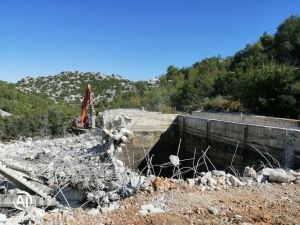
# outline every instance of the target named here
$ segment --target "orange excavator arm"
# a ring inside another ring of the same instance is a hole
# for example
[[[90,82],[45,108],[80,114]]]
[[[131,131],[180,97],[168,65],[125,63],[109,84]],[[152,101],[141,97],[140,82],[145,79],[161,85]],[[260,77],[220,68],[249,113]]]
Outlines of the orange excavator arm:
[[[87,123],[87,107],[88,103],[91,107],[93,107],[92,98],[92,88],[90,84],[88,84],[86,90],[85,89],[85,94],[82,104],[81,108],[82,110],[80,123],[80,127],[85,127],[85,126]]]

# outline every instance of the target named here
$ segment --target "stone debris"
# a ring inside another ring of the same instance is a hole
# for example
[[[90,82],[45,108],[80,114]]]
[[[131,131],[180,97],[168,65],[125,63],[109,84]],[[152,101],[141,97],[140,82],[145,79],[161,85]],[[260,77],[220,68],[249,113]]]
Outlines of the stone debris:
[[[246,167],[243,174],[244,177],[251,177],[256,178],[257,177],[257,173],[256,172],[253,168],[249,167]]]
[[[179,166],[180,162],[179,157],[174,155],[170,155],[169,160],[170,158],[171,163],[175,166]]]
[[[142,206],[140,211],[139,212],[140,214],[144,216],[154,213],[163,213],[166,211],[162,208],[161,207],[161,206],[165,207],[163,205],[159,206],[151,204],[147,204]]]
[[[230,176],[229,177],[229,181],[231,184],[231,186],[236,187],[240,187],[246,185],[242,182],[236,177],[232,175]]]
[[[297,177],[292,176],[294,175],[289,174],[285,171],[282,169],[275,169],[275,170],[271,172],[269,176],[269,180],[272,181],[280,183],[289,183],[297,179],[295,178]]]
[[[217,215],[220,211],[220,209],[216,207],[209,207],[208,210],[211,214]]]
[[[169,211],[166,205],[165,206],[165,201],[167,201],[172,200],[172,199],[171,195],[167,192],[166,192],[154,198],[151,202],[151,203],[146,204],[141,206],[139,213],[144,216],[149,215],[153,213],[164,213]]]
[[[30,138],[8,144],[0,144],[0,150],[1,168],[8,173],[12,171],[17,174],[12,176],[16,182],[20,180],[22,184],[42,197],[55,197],[60,204],[57,208],[51,211],[35,207],[26,212],[21,212],[10,218],[6,218],[6,214],[0,214],[0,223],[15,224],[25,220],[41,223],[52,220],[52,215],[71,213],[63,207],[80,207],[85,206],[88,210],[87,215],[95,215],[99,213],[104,213],[122,208],[116,201],[134,194],[139,191],[151,193],[155,191],[164,196],[163,200],[159,199],[144,205],[140,208],[139,213],[144,216],[154,213],[165,213],[167,209],[163,201],[168,198],[166,194],[180,183],[185,183],[202,191],[217,191],[270,182],[283,183],[300,183],[300,172],[296,171],[277,168],[265,168],[257,172],[254,168],[246,167],[242,175],[228,173],[222,170],[214,170],[206,172],[195,173],[194,178],[180,179],[174,179],[159,177],[152,175],[146,177],[126,167],[123,162],[115,158],[115,153],[123,150],[124,144],[132,139],[133,133],[127,128],[134,123],[133,118],[126,116],[115,118],[112,124],[113,128],[109,130],[104,129],[100,132],[89,132],[81,135],[65,138],[40,140]],[[19,188],[13,182],[9,185],[0,176],[0,194],[12,194]],[[169,156],[171,166],[180,168],[180,158],[174,154]],[[218,215],[221,209],[212,206],[207,209],[211,214]],[[46,186],[48,190],[41,190],[42,185]],[[36,184],[31,187],[32,183]]]
[[[0,214],[0,223],[2,223],[6,222],[7,218],[5,214]]]
[[[201,172],[200,175],[195,178],[187,178],[186,181],[189,186],[194,186],[199,187],[199,189],[203,191],[212,190],[225,190],[231,187],[237,187],[250,186],[254,184],[262,184],[270,182],[283,183],[281,184],[290,183],[294,183],[296,184],[300,182],[300,173],[292,170],[286,170],[278,168],[274,169],[270,168],[265,168],[257,173],[252,167],[246,167],[242,177],[237,177],[224,171],[213,170],[208,172]],[[157,186],[157,183],[162,183],[162,178],[156,178],[156,184],[154,181],[154,186]],[[168,179],[169,183],[174,181],[178,182],[178,180]],[[163,181],[166,183],[166,180]]]
[[[2,118],[7,117],[8,117],[12,115],[12,114],[9,113],[0,109],[0,117],[4,117]]]
[[[0,159],[5,159],[5,164],[2,164],[4,175],[13,174],[14,181],[23,183],[29,187],[33,181],[25,179],[31,179],[36,180],[47,188],[47,193],[45,197],[49,196],[54,196],[62,205],[74,207],[79,207],[83,205],[90,207],[95,207],[99,206],[101,212],[114,210],[120,208],[112,203],[112,202],[132,195],[140,189],[146,178],[125,167],[123,162],[115,158],[115,150],[122,151],[122,146],[121,144],[131,139],[132,132],[124,128],[116,128],[109,131],[91,132],[78,136],[54,139],[36,140],[29,138],[24,141],[18,141],[8,144],[0,144]],[[25,215],[29,219],[41,224],[44,212],[38,208],[34,208]],[[0,194],[12,193],[16,190],[13,184],[7,191],[5,181],[0,174]],[[32,188],[39,187],[34,184],[30,189],[44,197],[44,195],[40,188]],[[16,170],[22,170],[22,173]],[[12,175],[7,178],[11,179]]]
[[[45,214],[45,210],[39,208],[33,207],[26,212],[25,217],[29,218],[28,219],[28,220],[32,220],[33,221],[37,224],[42,224],[43,222],[43,218]]]

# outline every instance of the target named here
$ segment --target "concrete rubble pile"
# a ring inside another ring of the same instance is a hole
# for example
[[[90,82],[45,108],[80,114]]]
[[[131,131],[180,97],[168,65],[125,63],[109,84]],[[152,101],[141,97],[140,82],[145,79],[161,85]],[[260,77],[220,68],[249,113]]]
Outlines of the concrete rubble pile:
[[[129,140],[133,133],[123,127],[117,127],[109,131],[107,130],[91,132],[78,136],[48,140],[35,140],[28,138],[24,141],[18,141],[8,144],[0,144],[0,196],[14,193],[21,189],[27,191],[36,198],[40,197],[44,202],[37,206],[54,206],[65,205],[73,207],[78,207],[85,205],[90,207],[103,206],[109,206],[111,202],[134,194],[143,182],[144,178],[131,170],[126,168],[122,161],[116,159],[114,155],[115,151],[122,151],[123,143]],[[10,201],[5,206],[4,201],[0,201],[0,207],[9,207]],[[52,204],[49,203],[51,198]]]
[[[162,192],[166,192],[176,187],[176,184],[185,182],[189,185],[198,188],[202,191],[221,190],[225,190],[229,188],[237,188],[245,186],[257,185],[261,185],[275,183],[279,183],[283,185],[290,184],[300,184],[300,171],[286,170],[279,168],[265,168],[257,172],[251,167],[246,167],[242,176],[236,176],[221,170],[214,170],[207,172],[201,172],[200,175],[194,178],[187,178],[186,180],[157,177],[152,175],[148,176],[141,187],[140,189],[151,193],[157,191]]]
[[[231,187],[240,187],[245,186],[266,184],[274,182],[275,183],[288,184],[286,183],[299,184],[300,182],[300,173],[292,170],[286,170],[279,168],[265,168],[257,172],[251,167],[246,167],[242,176],[238,177],[232,174],[228,173],[224,171],[214,170],[207,172],[201,172],[199,176],[195,178],[191,178],[187,179],[187,183],[192,186],[194,185],[199,186],[200,189],[204,191],[207,190],[218,190],[227,189]]]

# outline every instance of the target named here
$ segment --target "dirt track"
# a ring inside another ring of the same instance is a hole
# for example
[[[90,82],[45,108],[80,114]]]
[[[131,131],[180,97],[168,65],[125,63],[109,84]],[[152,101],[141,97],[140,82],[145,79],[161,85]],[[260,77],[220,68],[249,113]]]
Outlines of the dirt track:
[[[201,191],[194,186],[190,187],[185,183],[177,183],[171,190],[160,192],[141,192],[127,199],[120,201],[121,209],[105,213],[99,213],[95,215],[90,215],[86,212],[80,209],[75,209],[72,215],[56,216],[47,213],[49,224],[54,222],[72,224],[172,224],[248,224],[300,224],[300,184],[294,184],[285,185],[277,184],[267,184],[259,186],[251,186],[215,191]],[[167,212],[161,213],[155,213],[145,216],[140,213],[141,206],[150,203],[160,204],[165,206]],[[208,210],[211,206],[219,210],[218,214],[213,214]]]

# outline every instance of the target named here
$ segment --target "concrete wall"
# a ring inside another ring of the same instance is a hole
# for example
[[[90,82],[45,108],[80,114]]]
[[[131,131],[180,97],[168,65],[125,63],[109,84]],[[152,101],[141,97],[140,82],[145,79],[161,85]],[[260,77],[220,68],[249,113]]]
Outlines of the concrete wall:
[[[300,120],[287,119],[283,118],[278,118],[261,116],[247,115],[242,114],[222,113],[216,113],[204,112],[194,111],[196,112],[192,112],[192,116],[208,119],[227,121],[250,124],[255,125],[259,125],[276,127],[287,128],[291,128],[300,129]]]
[[[128,143],[126,143],[126,148],[122,152],[117,153],[117,157],[126,163],[129,167],[143,169],[146,165],[145,156],[149,151],[149,156],[153,157],[152,164],[162,164],[168,162],[171,154],[175,155],[180,141],[181,142],[179,155],[181,159],[186,159],[195,157],[196,161],[203,153],[210,145],[207,155],[214,165],[219,169],[229,169],[228,166],[232,166],[236,169],[242,171],[245,166],[254,166],[259,167],[261,163],[268,164],[259,151],[265,155],[270,154],[283,166],[291,168],[300,168],[300,131],[297,126],[298,121],[263,117],[244,117],[244,123],[237,115],[225,115],[213,113],[211,114],[194,113],[195,116],[185,115],[163,114],[155,112],[147,112],[136,109],[118,109],[106,111],[104,117],[104,125],[109,129],[114,120],[121,117],[129,119],[127,125],[134,133],[134,138]],[[168,176],[172,174],[172,168],[162,170],[161,175]],[[187,161],[182,166],[191,167],[193,161]],[[269,161],[274,163],[271,157],[265,156]],[[206,170],[204,166],[198,170]],[[208,162],[209,169],[213,168]],[[211,119],[216,115],[217,119]],[[263,125],[259,123],[265,123],[268,125]],[[285,127],[296,127],[294,129]]]
[[[175,118],[178,116],[175,114],[164,114],[157,112],[150,112],[137,109],[111,109],[113,110],[108,110],[104,112],[104,126],[110,129],[112,122],[120,117],[124,117],[128,120],[132,119],[132,122],[127,122],[127,127],[134,132],[159,132],[163,133],[169,128],[171,124],[176,123]]]
[[[195,147],[198,147],[200,152],[205,150],[208,145],[212,148],[209,152],[213,162],[214,161],[219,165],[226,165],[225,162],[229,162],[233,155],[237,146],[238,146],[237,157],[238,167],[242,167],[253,164],[258,164],[260,160],[266,163],[266,162],[256,149],[265,153],[267,152],[278,160],[280,164],[290,168],[300,168],[300,129],[291,129],[259,125],[226,121],[216,120],[191,116],[179,116],[179,124],[180,136],[184,141],[184,148],[187,155],[191,156],[194,151]]]
[[[177,115],[173,114],[164,114],[156,112],[149,112],[136,109],[117,109],[113,110],[104,111],[104,123],[105,127],[110,128],[114,122],[116,120],[121,117],[127,119],[126,127],[134,132],[134,138],[128,143],[126,143],[126,148],[123,148],[123,152],[116,153],[117,158],[121,160],[128,166],[135,169],[143,170],[146,165],[145,157],[149,152],[149,156],[152,157],[152,163],[160,165],[168,161],[171,154],[176,154],[176,150],[179,142],[178,133],[178,126]],[[160,175],[168,176],[171,171],[165,170]]]

